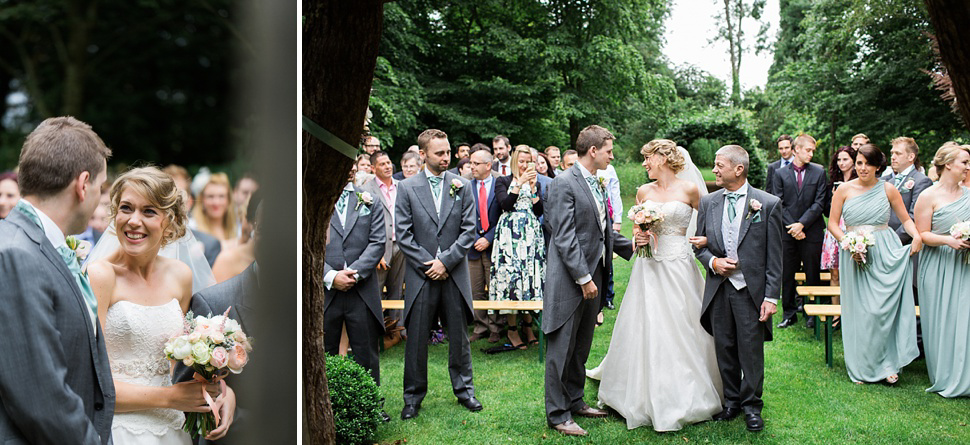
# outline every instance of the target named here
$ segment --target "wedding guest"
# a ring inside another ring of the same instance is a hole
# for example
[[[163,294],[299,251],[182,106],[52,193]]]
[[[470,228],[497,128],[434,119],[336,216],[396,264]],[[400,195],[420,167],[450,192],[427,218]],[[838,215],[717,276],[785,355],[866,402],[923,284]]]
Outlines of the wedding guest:
[[[401,162],[402,169],[399,175],[395,173],[394,178],[400,181],[411,177],[418,173],[421,167],[422,162],[420,157],[417,153],[409,151],[403,155]]]
[[[547,146],[543,153],[547,156],[550,166],[553,170],[557,170],[562,171],[560,167],[560,149],[555,146]],[[550,177],[554,177],[554,173],[553,175]]]
[[[509,154],[511,147],[509,140],[506,136],[500,135],[496,135],[492,141],[493,153],[495,160],[492,167],[495,171],[499,172],[500,176],[504,176],[511,175],[513,167],[511,164],[511,159]]]
[[[564,152],[562,156],[562,160],[561,165],[563,171],[567,170],[572,167],[575,162],[576,162],[578,158],[578,154],[576,150],[570,149]]]
[[[75,235],[78,239],[89,242],[93,245],[99,241],[101,236],[107,228],[110,221],[109,214],[111,202],[110,197],[110,186],[112,181],[108,178],[103,185],[99,203],[88,222],[87,228],[82,233]]]
[[[216,281],[220,283],[230,279],[246,270],[255,260],[255,244],[253,234],[256,211],[261,199],[261,194],[257,191],[250,196],[245,206],[241,224],[242,229],[239,244],[222,250],[212,268]]]
[[[473,300],[488,300],[489,296],[487,290],[490,286],[492,261],[492,245],[495,239],[496,225],[502,212],[501,204],[496,198],[495,188],[496,180],[500,176],[490,168],[493,161],[491,153],[487,149],[472,152],[470,162],[473,171],[472,190],[475,200],[476,233],[477,239],[468,252],[468,261]],[[498,314],[491,314],[486,310],[474,310],[475,320],[471,342],[477,341],[488,334],[488,343],[497,343],[500,339],[502,317]]]
[[[235,244],[238,237],[238,225],[235,216],[236,212],[230,191],[230,183],[228,177],[225,173],[213,173],[199,192],[200,201],[193,211],[193,220],[198,230],[214,237],[219,240],[223,248]]]
[[[358,174],[363,173],[369,174],[373,172],[370,159],[371,155],[369,154],[361,154],[357,156],[356,163]]]
[[[251,173],[246,172],[242,174],[236,182],[236,184],[233,190],[233,201],[241,208],[244,204],[248,202],[253,193],[259,189],[260,187],[259,183]],[[240,211],[240,218],[242,214]]]
[[[498,221],[491,261],[492,265],[489,292],[489,300],[513,300],[517,301],[542,300],[542,284],[545,268],[545,244],[539,218],[543,212],[543,202],[540,196],[538,177],[529,147],[524,145],[518,145],[510,158],[514,169],[511,175],[496,178],[495,193],[496,199],[501,205],[503,212]],[[526,349],[528,344],[538,344],[531,327],[533,318],[527,314],[523,316],[525,340],[519,336],[516,311],[501,311],[507,315],[508,337],[511,345],[519,349]]]
[[[363,141],[363,149],[366,154],[371,155],[375,152],[381,150],[381,142],[377,137],[373,136],[366,136]]]
[[[0,219],[5,219],[20,199],[20,191],[16,173],[12,172],[5,172],[0,175]]]
[[[849,377],[853,382],[860,383],[885,381],[890,384],[897,383],[902,368],[918,357],[912,266],[909,257],[922,249],[922,239],[908,212],[899,190],[891,183],[880,180],[878,175],[885,167],[885,155],[874,144],[866,144],[859,148],[855,165],[858,178],[843,183],[834,193],[828,228],[840,243],[847,234],[866,234],[875,241],[864,254],[840,250],[840,284],[844,356]],[[895,214],[912,240],[910,246],[903,245],[888,225],[890,212]],[[847,232],[838,227],[840,219],[844,219]],[[864,255],[865,263],[860,265]]]
[[[537,172],[541,175],[543,175],[551,179],[555,178],[555,168],[551,166],[550,161],[548,157],[545,153],[539,153],[539,156],[537,160]]]
[[[472,180],[472,166],[470,163],[470,159],[466,157],[460,160],[456,168],[458,172],[458,175],[468,180]]]
[[[863,145],[870,143],[869,137],[864,134],[860,133],[852,137],[851,141],[851,145],[852,149],[857,150]]]
[[[841,146],[833,155],[829,166],[830,194],[828,206],[830,214],[831,198],[840,185],[857,177],[853,162],[858,152],[850,146]],[[823,242],[820,269],[829,271],[831,275],[830,285],[839,286],[839,256],[840,246],[830,231],[826,229]],[[832,304],[840,304],[840,296],[832,296]],[[840,319],[836,318],[833,322],[833,327],[839,327]],[[844,221],[839,220],[840,229],[845,230]]]
[[[604,178],[608,196],[607,205],[613,224],[613,230],[619,232],[622,228],[622,221],[623,209],[622,200],[620,194],[620,183],[615,169],[612,164],[603,169],[597,171],[597,177]],[[604,291],[603,306],[611,310],[615,309],[613,302],[615,295],[614,288],[613,271],[612,268],[607,271],[607,287]],[[597,322],[600,326],[604,319],[603,314],[599,313]]]
[[[492,154],[492,150],[488,145],[481,143],[476,143],[470,148],[470,153],[474,153],[475,151],[484,150],[488,151],[490,155]]]
[[[448,171],[456,175],[462,176],[469,180],[471,179],[470,172],[468,176],[462,175],[461,166],[464,165],[461,160],[466,159],[466,164],[470,154],[471,148],[469,144],[465,142],[462,142],[456,145],[456,152],[454,156],[456,162],[456,166]]]
[[[970,190],[961,184],[970,166],[970,147],[953,144],[940,147],[933,160],[933,167],[940,179],[938,183],[926,189],[917,200],[915,208],[915,223],[926,246],[921,253],[918,283],[924,347],[927,369],[931,385],[926,391],[937,393],[944,397],[957,397],[970,395],[970,326],[970,293],[966,292],[970,284],[970,264],[967,259],[970,241],[960,240],[949,233],[952,225],[970,220]]]
[[[806,284],[812,286],[820,285],[820,265],[825,226],[823,215],[827,193],[829,187],[824,168],[819,164],[811,163],[816,146],[816,140],[808,134],[800,134],[794,141],[792,164],[776,172],[772,181],[772,194],[781,198],[783,222],[787,233],[782,236],[783,254],[782,295],[783,317],[777,328],[786,328],[796,323],[798,308],[802,305],[801,298],[796,292],[795,274],[802,269],[806,275]],[[813,319],[809,318],[808,323],[811,328]]]
[[[785,168],[793,162],[792,146],[793,142],[792,137],[786,134],[782,134],[776,141],[779,155],[779,160],[773,162],[768,165],[766,177],[765,188],[769,193],[773,193],[773,189],[772,184],[775,172]]]
[[[185,168],[177,165],[172,164],[165,167],[162,171],[172,176],[178,188],[183,194],[185,199],[183,200],[186,213],[190,214],[194,204],[194,199],[191,190],[191,177]],[[193,228],[190,228],[197,241],[203,246],[204,254],[211,268],[222,249],[221,243],[214,237],[208,234]]]
[[[968,171],[965,175],[965,177],[962,183],[963,187],[970,187],[970,171]],[[960,145],[965,149],[970,150],[970,145]]]
[[[382,257],[377,267],[377,275],[378,289],[387,290],[382,295],[382,299],[389,300],[402,300],[405,266],[405,258],[398,245],[395,233],[395,216],[394,211],[397,197],[399,181],[393,179],[393,164],[387,152],[377,151],[373,155],[375,178],[360,187],[378,198],[381,204],[380,208],[384,214],[384,219],[386,241]],[[394,323],[385,326],[391,335],[386,340],[392,345],[402,340],[403,320],[403,310],[389,310],[385,313]]]

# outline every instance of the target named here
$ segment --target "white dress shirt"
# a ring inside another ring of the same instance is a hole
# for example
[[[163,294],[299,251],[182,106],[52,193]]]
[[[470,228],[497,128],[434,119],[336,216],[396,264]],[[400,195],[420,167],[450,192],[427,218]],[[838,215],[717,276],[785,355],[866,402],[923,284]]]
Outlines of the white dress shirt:
[[[602,204],[595,198],[598,192],[589,183],[587,178],[594,177],[597,177],[580,164],[579,168],[582,173],[584,181],[589,188],[594,197],[594,202],[596,203],[599,215],[599,226],[601,230],[605,230],[607,211],[605,200],[606,198],[604,191],[604,201]],[[591,274],[587,274],[575,281],[578,285],[583,285],[592,280]],[[605,245],[603,245],[601,252],[601,261],[605,264]]]

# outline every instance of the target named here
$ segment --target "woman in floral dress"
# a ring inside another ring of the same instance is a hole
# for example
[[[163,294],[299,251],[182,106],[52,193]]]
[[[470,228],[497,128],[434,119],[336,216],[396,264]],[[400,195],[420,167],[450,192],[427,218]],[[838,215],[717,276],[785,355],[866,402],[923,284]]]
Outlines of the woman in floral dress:
[[[534,159],[528,146],[518,145],[511,157],[512,175],[496,178],[495,199],[500,202],[504,212],[497,221],[495,241],[492,250],[492,263],[489,296],[489,300],[541,300],[545,263],[545,249],[543,235],[539,219],[543,210]],[[528,348],[518,332],[516,311],[508,311],[508,339],[512,346],[521,349]],[[537,342],[531,328],[527,327],[525,332],[528,343]],[[525,326],[531,326],[531,316],[524,315]]]

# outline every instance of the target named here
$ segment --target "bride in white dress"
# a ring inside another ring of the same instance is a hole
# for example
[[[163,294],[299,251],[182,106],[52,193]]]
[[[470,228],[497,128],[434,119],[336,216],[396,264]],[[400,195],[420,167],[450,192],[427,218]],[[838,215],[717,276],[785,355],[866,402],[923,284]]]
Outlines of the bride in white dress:
[[[652,258],[636,258],[628,285],[617,316],[609,349],[600,366],[586,372],[589,377],[600,380],[598,397],[601,406],[609,406],[625,418],[629,429],[650,425],[657,431],[676,431],[689,424],[708,420],[722,409],[722,388],[713,345],[713,338],[704,331],[700,323],[704,281],[695,261],[690,243],[706,244],[704,237],[687,238],[694,233],[693,223],[700,198],[707,191],[702,178],[685,151],[668,140],[652,140],[642,148],[643,165],[653,182],[640,186],[637,195],[637,203],[649,202],[659,206],[666,217],[650,230],[656,239]]]
[[[185,412],[210,412],[202,393],[204,387],[216,400],[215,408],[229,417],[210,437],[221,437],[230,424],[236,398],[230,388],[221,396],[219,386],[195,382],[172,384],[172,366],[162,353],[166,340],[182,332],[184,315],[188,309],[193,291],[193,270],[183,260],[158,256],[163,246],[178,247],[186,234],[184,200],[170,176],[153,167],[131,169],[113,184],[110,195],[113,224],[88,259],[87,272],[98,303],[98,318],[102,325],[116,393],[116,405],[112,429],[112,440],[116,445],[137,444],[191,444],[191,438],[182,429]]]

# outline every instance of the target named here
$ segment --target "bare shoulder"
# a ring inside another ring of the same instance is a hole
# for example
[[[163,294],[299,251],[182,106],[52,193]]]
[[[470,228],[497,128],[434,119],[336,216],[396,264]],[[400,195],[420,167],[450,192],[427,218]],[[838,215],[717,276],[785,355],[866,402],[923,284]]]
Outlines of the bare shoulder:
[[[191,285],[192,281],[192,272],[188,265],[179,260],[160,256],[156,260],[158,267],[159,265],[168,283],[171,279],[178,283]]]
[[[92,287],[96,289],[100,287],[102,288],[108,286],[113,288],[117,278],[116,266],[111,263],[106,259],[100,259],[86,266],[86,272]]]

